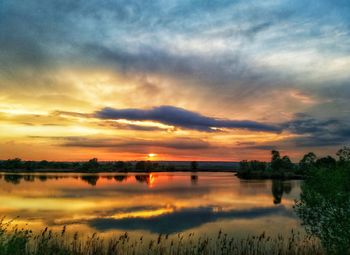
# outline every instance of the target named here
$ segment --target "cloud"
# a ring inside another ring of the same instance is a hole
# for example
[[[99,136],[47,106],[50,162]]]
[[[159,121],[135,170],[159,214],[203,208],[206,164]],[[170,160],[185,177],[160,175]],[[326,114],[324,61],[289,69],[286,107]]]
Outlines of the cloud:
[[[270,124],[266,124],[248,120],[229,120],[212,117],[208,117],[195,112],[172,106],[160,106],[145,110],[141,109],[121,109],[105,108],[95,113],[95,117],[103,119],[116,119],[114,120],[122,119],[138,121],[153,121],[182,128],[203,131],[213,131],[217,128],[248,129],[247,130],[267,132],[279,132],[281,131],[280,127]]]
[[[153,140],[126,138],[122,139],[104,138],[78,137],[72,136],[70,137],[31,137],[34,138],[44,139],[50,138],[54,140],[64,141],[60,146],[69,147],[75,147],[98,148],[122,148],[126,149],[135,148],[140,148],[144,149],[148,147],[155,147],[172,149],[181,150],[189,150],[208,149],[214,147],[208,143],[200,139],[184,138],[178,138],[158,140]]]
[[[308,115],[308,114],[301,113],[296,115],[294,119],[283,124],[283,128],[294,134],[301,135],[291,140],[299,147],[312,147],[333,146],[346,145],[350,140],[350,122],[346,120],[342,120],[334,118],[318,119]]]
[[[109,122],[125,115],[130,119],[148,119],[185,129],[213,132],[201,134],[204,140],[216,139],[213,127],[225,129],[243,129],[257,131],[278,132],[282,130],[299,136],[288,140],[297,146],[324,146],[349,142],[347,131],[349,119],[349,71],[350,36],[349,1],[304,0],[286,1],[246,1],[212,0],[167,1],[155,0],[150,2],[133,0],[105,1],[34,1],[2,0],[0,6],[0,97],[2,104],[14,109],[52,110],[90,112],[105,106],[114,107],[102,109],[96,113],[104,120],[80,122],[71,117],[61,121],[54,116],[32,120],[27,116],[1,120],[26,125],[75,125],[111,135],[112,132],[125,135],[133,130],[141,135],[151,136],[151,131],[158,135],[159,128]],[[271,125],[270,122],[285,122],[294,112],[305,111],[315,118],[311,120],[294,119],[281,125]],[[2,134],[21,137],[24,129],[10,128]],[[32,126],[24,131],[28,134],[43,127]],[[255,149],[268,149],[270,145],[257,144]],[[64,135],[59,131],[47,130],[58,135]],[[90,116],[75,114],[78,119]],[[175,105],[183,108],[168,107],[164,105]],[[224,116],[228,119],[220,119],[214,116]],[[226,146],[233,140],[227,139]],[[248,119],[242,122],[236,118]],[[161,107],[143,110],[155,106]],[[208,113],[205,117],[200,112]]]
[[[348,145],[350,142],[350,123],[347,119],[314,117],[306,113],[296,113],[292,119],[288,121],[278,124],[284,132],[292,135],[276,141],[260,142],[246,142],[240,143],[239,141],[236,145],[243,150],[247,150],[251,149],[256,150],[274,150],[279,149],[292,150],[299,147],[298,151],[302,152],[304,148],[313,148],[311,149],[330,147],[339,147]]]

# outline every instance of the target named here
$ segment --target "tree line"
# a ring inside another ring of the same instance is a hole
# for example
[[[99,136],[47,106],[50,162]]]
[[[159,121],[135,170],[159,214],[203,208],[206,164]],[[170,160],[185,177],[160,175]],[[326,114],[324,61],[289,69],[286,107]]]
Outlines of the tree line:
[[[24,161],[19,158],[13,158],[15,159],[0,160],[0,170],[26,171],[45,170],[65,170],[70,171],[93,172],[120,172],[141,171],[145,172],[156,171],[176,171],[176,166],[174,165],[161,164],[157,162],[151,161],[125,162],[127,161],[104,162],[100,162],[97,158],[93,158],[85,162],[57,162],[44,160],[40,161]],[[191,161],[188,166],[190,170],[194,171],[198,170],[198,163],[195,161]]]
[[[331,156],[317,157],[315,153],[311,152],[304,155],[301,160],[297,163],[293,163],[287,155],[282,156],[280,152],[276,150],[271,150],[271,162],[265,162],[254,160],[250,161],[244,160],[239,163],[238,176],[244,178],[298,178],[298,177],[302,178],[306,175],[308,175],[311,171],[322,168],[330,169],[334,168],[338,165],[350,165],[350,147],[346,147],[346,146],[337,151],[336,156],[337,154],[338,159],[336,159]]]

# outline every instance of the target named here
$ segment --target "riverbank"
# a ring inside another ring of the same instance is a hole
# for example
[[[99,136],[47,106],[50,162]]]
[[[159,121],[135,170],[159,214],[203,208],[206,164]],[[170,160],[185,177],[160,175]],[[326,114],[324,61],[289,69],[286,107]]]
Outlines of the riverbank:
[[[235,175],[239,178],[248,180],[255,179],[262,180],[266,179],[289,180],[302,180],[306,179],[307,175],[298,174],[294,172],[282,172],[262,171],[254,171],[246,172],[236,171]]]

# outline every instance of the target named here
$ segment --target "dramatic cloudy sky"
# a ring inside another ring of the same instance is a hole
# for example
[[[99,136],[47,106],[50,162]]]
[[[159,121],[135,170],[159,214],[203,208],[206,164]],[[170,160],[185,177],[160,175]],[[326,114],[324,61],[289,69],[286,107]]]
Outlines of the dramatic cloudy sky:
[[[264,1],[166,0],[143,1],[125,0],[104,1],[98,0],[53,1],[43,0],[24,1],[16,0],[1,0],[0,5],[0,158],[19,157],[26,159],[81,160],[96,156],[102,160],[125,159],[145,159],[149,153],[157,154],[157,160],[219,160],[268,159],[270,149],[276,148],[290,155],[295,161],[302,154],[311,150],[321,155],[335,152],[339,147],[350,143],[350,3],[346,0],[302,0],[286,1],[268,0]]]

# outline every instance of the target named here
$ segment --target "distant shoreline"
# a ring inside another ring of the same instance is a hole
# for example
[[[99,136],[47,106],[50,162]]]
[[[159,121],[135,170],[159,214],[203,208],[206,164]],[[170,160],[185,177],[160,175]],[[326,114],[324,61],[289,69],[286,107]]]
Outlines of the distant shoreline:
[[[110,174],[117,173],[151,173],[172,172],[188,172],[192,173],[201,172],[218,172],[237,173],[236,169],[227,170],[229,169],[201,169],[195,170],[187,169],[183,169],[167,170],[157,169],[149,171],[139,170],[139,171],[134,169],[130,171],[118,171],[114,170],[106,171],[107,170],[99,171],[88,171],[73,169],[37,169],[33,170],[15,169],[0,169],[0,173],[12,173],[19,174],[24,173],[22,174],[35,173],[76,173],[93,174],[106,173]]]
[[[12,174],[25,175],[31,174],[35,175],[46,174],[72,174],[95,175],[99,175],[104,174],[108,175],[133,174],[146,174],[144,175],[155,173],[189,173],[194,174],[199,173],[231,173],[238,178],[242,180],[302,180],[306,179],[306,176],[298,174],[272,175],[274,174],[262,174],[261,172],[251,173],[247,176],[242,175],[238,170],[234,169],[229,170],[227,169],[214,169],[199,169],[198,170],[184,169],[166,170],[158,169],[150,171],[138,170],[140,171],[134,169],[129,171],[117,171],[113,170],[109,171],[86,171],[74,169],[42,169],[32,170],[14,169],[12,170],[0,169],[0,174]]]

